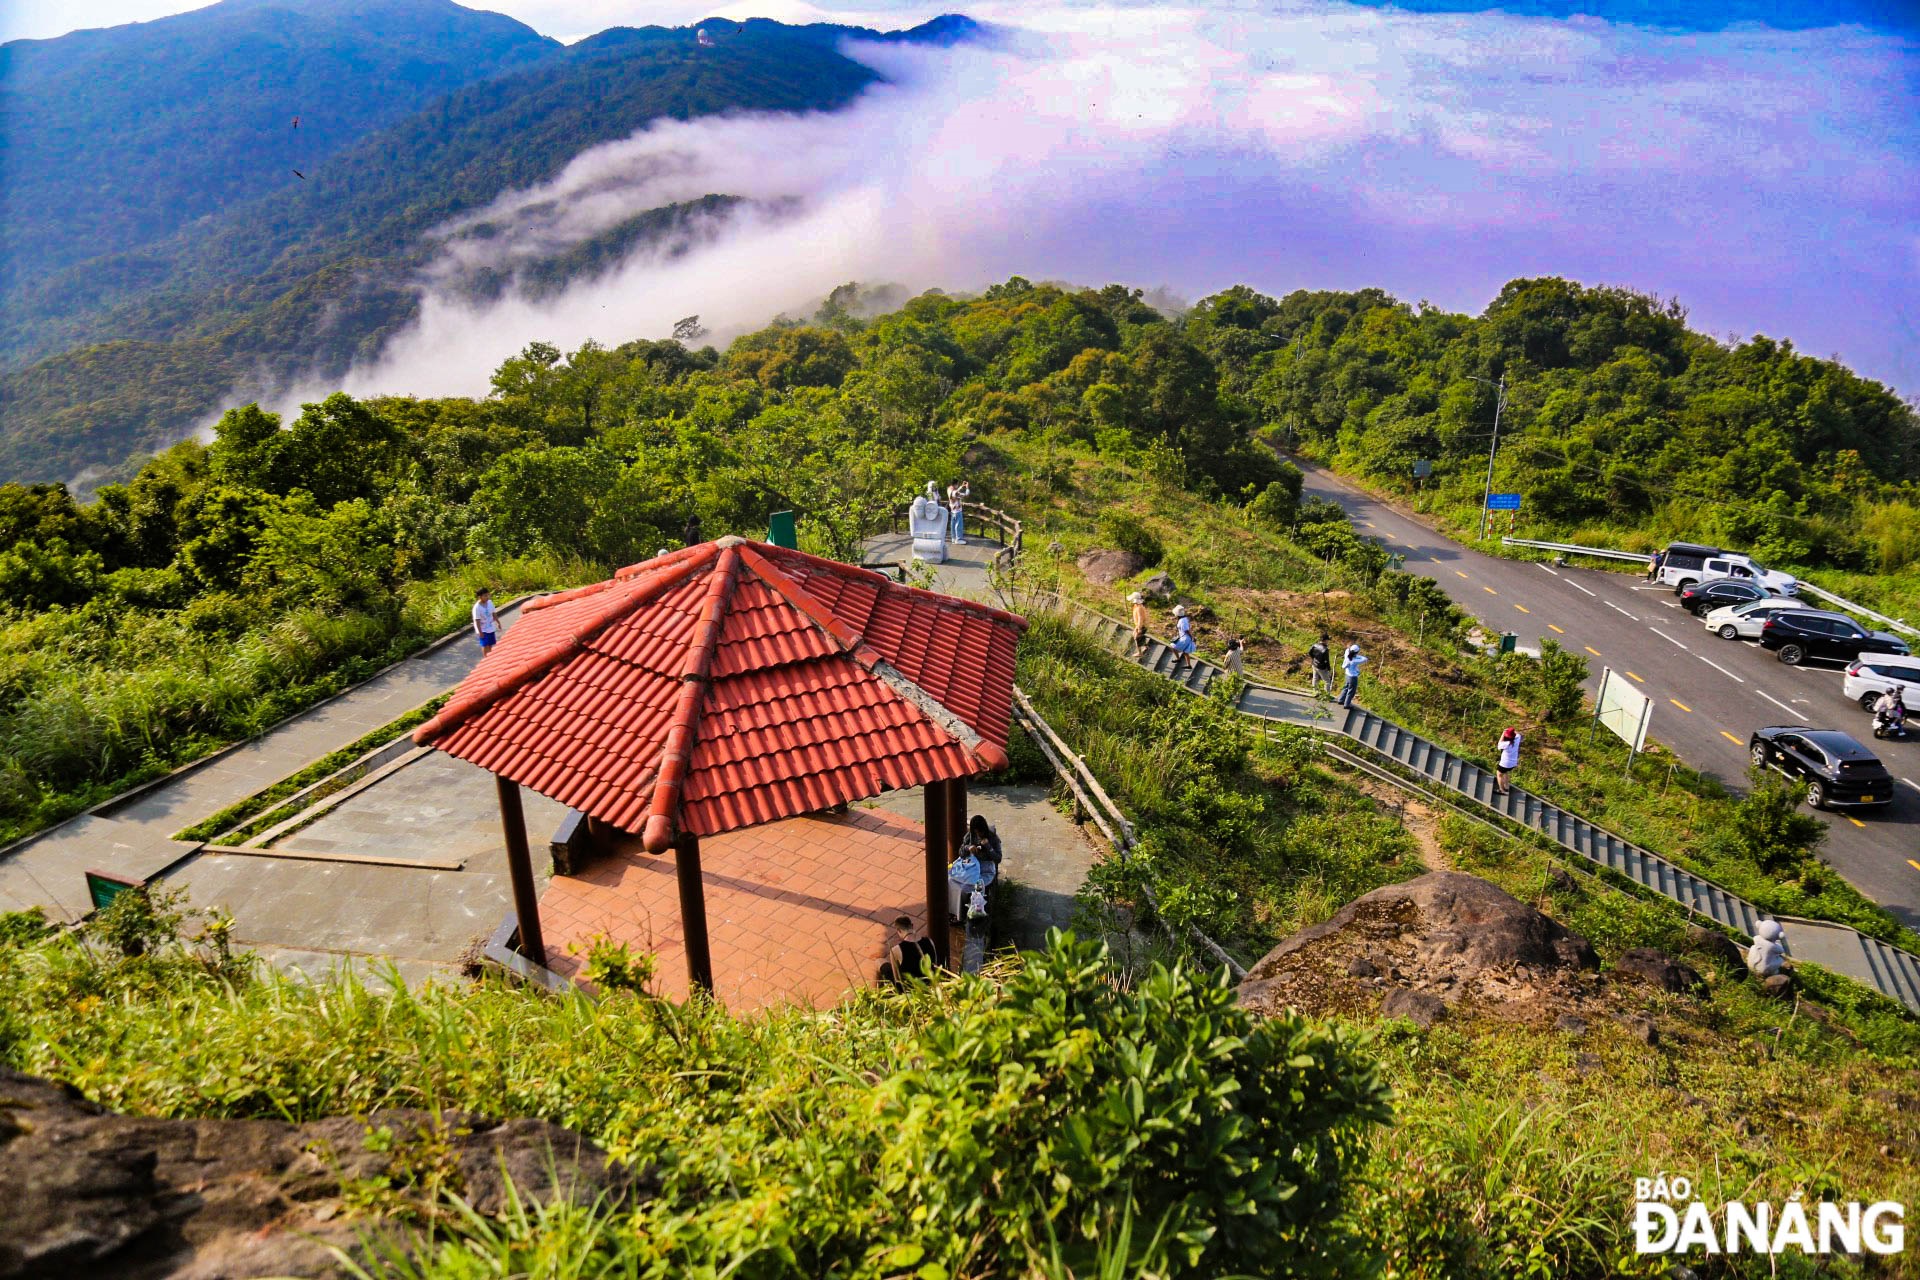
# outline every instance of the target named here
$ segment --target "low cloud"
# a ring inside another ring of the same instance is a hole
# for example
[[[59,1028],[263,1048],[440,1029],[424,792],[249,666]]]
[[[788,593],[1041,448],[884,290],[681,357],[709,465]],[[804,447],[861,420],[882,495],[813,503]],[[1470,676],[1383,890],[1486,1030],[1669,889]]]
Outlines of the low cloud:
[[[1238,281],[1272,292],[1381,285],[1404,297],[1476,312],[1512,276],[1554,273],[1679,297],[1708,332],[1771,333],[1911,390],[1920,386],[1913,299],[1920,296],[1920,122],[1914,45],[1859,29],[1666,34],[1589,19],[1558,21],[1493,14],[1425,15],[1323,2],[1267,10],[1074,7],[970,11],[997,24],[995,40],[945,49],[850,42],[846,51],[888,78],[842,112],[669,121],[579,155],[558,178],[443,228],[445,248],[424,282],[420,321],[347,381],[350,391],[481,394],[499,360],[536,338],[563,346],[665,336],[676,318],[697,312],[719,337],[761,325],[849,280],[968,290],[1010,275],[1168,286],[1194,298]],[[715,193],[744,198],[669,255],[642,249],[605,274],[546,297],[516,290],[479,304],[455,284],[479,266],[502,269],[557,253],[643,211]]]

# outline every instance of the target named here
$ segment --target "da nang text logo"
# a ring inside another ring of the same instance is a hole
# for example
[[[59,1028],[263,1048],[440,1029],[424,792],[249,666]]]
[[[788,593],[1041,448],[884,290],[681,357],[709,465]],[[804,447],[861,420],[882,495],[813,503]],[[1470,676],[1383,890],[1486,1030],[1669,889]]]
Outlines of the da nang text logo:
[[[1663,1175],[1635,1180],[1634,1232],[1637,1254],[1685,1253],[1698,1248],[1709,1254],[1849,1253],[1895,1254],[1904,1251],[1904,1205],[1888,1200],[1873,1203],[1818,1201],[1806,1205],[1797,1192],[1783,1204],[1726,1202],[1716,1214],[1707,1203],[1694,1199],[1691,1179],[1679,1176],[1670,1179]]]

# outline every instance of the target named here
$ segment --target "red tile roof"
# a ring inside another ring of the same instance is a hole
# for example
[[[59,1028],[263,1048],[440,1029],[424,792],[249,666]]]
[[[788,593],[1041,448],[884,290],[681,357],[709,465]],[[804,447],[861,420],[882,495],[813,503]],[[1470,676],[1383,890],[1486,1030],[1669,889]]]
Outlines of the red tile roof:
[[[1025,620],[983,605],[895,584],[872,570],[727,537],[623,569],[612,580],[533,601],[438,714],[415,731],[414,738],[627,831],[643,833],[646,847],[659,852],[680,832],[709,835],[818,810],[890,790],[1005,767],[1017,638]]]

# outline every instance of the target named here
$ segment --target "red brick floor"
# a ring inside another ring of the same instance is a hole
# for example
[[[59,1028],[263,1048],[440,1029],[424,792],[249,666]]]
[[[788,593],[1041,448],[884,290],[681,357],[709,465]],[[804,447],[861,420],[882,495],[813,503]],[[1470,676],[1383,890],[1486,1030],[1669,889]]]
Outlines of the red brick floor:
[[[874,982],[895,917],[910,916],[917,930],[925,925],[923,827],[885,811],[854,809],[845,814],[795,818],[701,840],[701,858],[716,995],[736,1013],[794,1003],[825,1009]],[[576,979],[591,939],[602,934],[657,957],[656,994],[682,1000],[689,990],[672,854],[646,855],[634,839],[627,848],[595,859],[580,876],[555,876],[541,898],[540,912],[550,965],[557,974]]]

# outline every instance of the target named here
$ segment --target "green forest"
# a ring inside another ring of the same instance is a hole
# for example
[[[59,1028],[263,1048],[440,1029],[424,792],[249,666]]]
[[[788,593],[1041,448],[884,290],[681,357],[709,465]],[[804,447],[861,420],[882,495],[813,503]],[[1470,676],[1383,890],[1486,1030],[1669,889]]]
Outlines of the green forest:
[[[15,836],[271,722],[462,623],[477,584],[508,595],[594,580],[677,543],[683,524],[761,537],[771,510],[796,510],[803,549],[850,560],[924,482],[959,478],[1027,524],[1011,602],[1031,615],[1018,680],[1137,822],[1139,856],[1101,866],[1083,894],[1078,938],[907,994],[865,994],[832,1013],[736,1018],[711,1005],[672,1006],[606,969],[601,998],[534,999],[493,979],[414,992],[283,982],[230,952],[218,918],[100,916],[82,937],[0,918],[0,1064],[70,1080],[92,1099],[141,1114],[312,1117],[402,1106],[543,1117],[575,1127],[647,1174],[647,1199],[473,1215],[429,1147],[402,1162],[406,1177],[342,1190],[369,1233],[430,1231],[430,1244],[363,1257],[370,1276],[1105,1276],[1656,1277],[1669,1263],[1635,1256],[1621,1205],[1632,1177],[1706,1159],[1710,1197],[1866,1196],[1913,1200],[1920,1025],[1881,996],[1804,966],[1797,1003],[1774,1003],[1697,940],[1679,909],[1564,870],[1546,847],[1455,816],[1421,819],[1328,767],[1302,733],[1258,736],[1219,699],[1189,697],[1102,652],[1045,605],[1052,590],[1116,612],[1129,581],[1097,589],[1072,564],[1094,546],[1134,549],[1194,602],[1204,652],[1243,636],[1250,672],[1287,680],[1320,626],[1367,641],[1371,707],[1476,759],[1502,722],[1527,726],[1533,788],[1777,911],[1842,920],[1910,947],[1915,941],[1820,862],[1821,831],[1779,783],[1736,796],[1715,780],[1642,762],[1633,778],[1580,727],[1582,658],[1481,653],[1449,600],[1302,491],[1286,442],[1388,485],[1403,474],[1395,452],[1436,458],[1435,494],[1477,494],[1492,406],[1476,377],[1508,378],[1503,468],[1536,468],[1547,444],[1645,484],[1645,507],[1564,522],[1650,540],[1666,520],[1754,518],[1689,473],[1774,459],[1793,492],[1771,538],[1844,518],[1845,504],[1912,503],[1913,413],[1884,390],[1769,342],[1724,348],[1688,332],[1673,307],[1554,280],[1514,282],[1478,320],[1407,307],[1381,294],[1220,294],[1169,318],[1129,288],[1071,289],[1014,278],[970,298],[843,286],[805,319],[783,319],[720,350],[667,340],[524,350],[498,367],[485,398],[320,400],[285,422],[248,404],[79,505],[59,485],[0,486],[0,822]],[[1616,992],[1585,1035],[1464,1014],[1430,1028],[1335,1008],[1254,1020],[1219,976],[1168,939],[1194,925],[1246,962],[1360,894],[1438,863],[1485,877],[1589,937],[1607,965],[1635,946],[1681,954],[1705,976],[1696,994]],[[1830,564],[1906,567],[1865,538]],[[1774,1275],[1772,1259],[1718,1259],[1702,1276]],[[1820,1275],[1903,1275],[1896,1269],[1838,1260]],[[1617,426],[1603,430],[1555,401],[1551,386]],[[1622,370],[1657,367],[1636,399]]]

